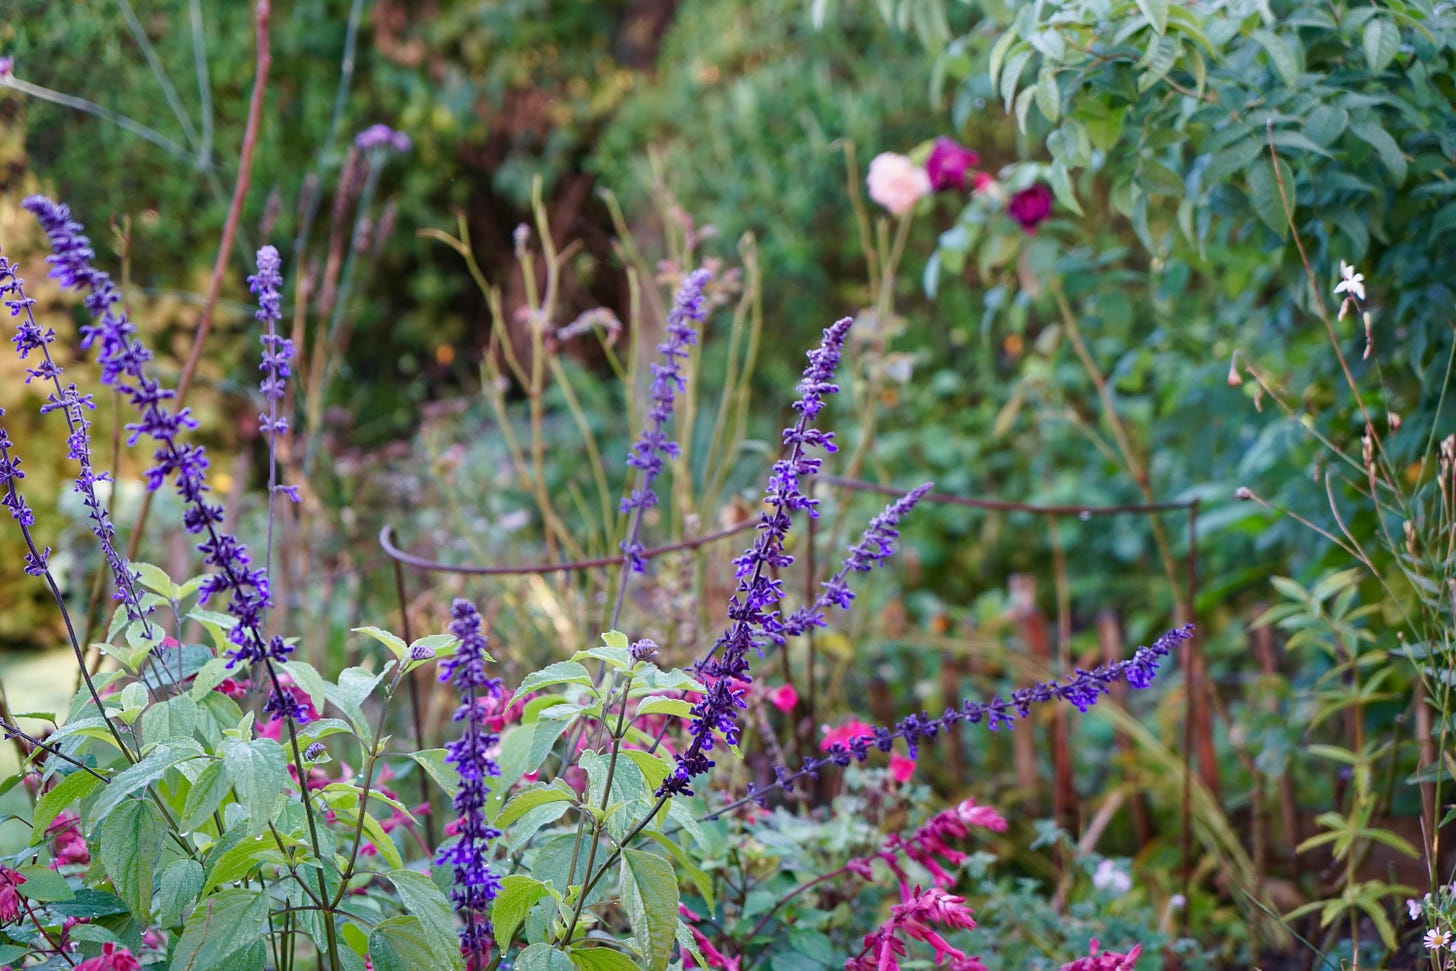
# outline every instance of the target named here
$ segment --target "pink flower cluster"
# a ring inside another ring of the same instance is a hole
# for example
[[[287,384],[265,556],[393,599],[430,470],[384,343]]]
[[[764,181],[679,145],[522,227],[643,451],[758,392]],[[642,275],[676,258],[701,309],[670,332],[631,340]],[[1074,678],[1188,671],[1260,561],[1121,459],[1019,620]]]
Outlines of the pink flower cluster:
[[[934,192],[952,191],[965,192],[969,186],[976,195],[1000,197],[1000,191],[992,175],[974,168],[980,161],[979,154],[946,137],[938,137],[923,167],[905,155],[889,152],[879,154],[871,162],[866,181],[870,198],[896,216],[908,214],[920,199]],[[1039,224],[1050,217],[1053,196],[1049,188],[1040,182],[1013,194],[1006,206],[1007,215],[1019,224],[1026,233],[1034,235]]]
[[[1097,938],[1090,939],[1089,955],[1063,965],[1058,971],[1135,971],[1136,963],[1141,951],[1141,944],[1136,944],[1129,952],[1123,953],[1109,951],[1098,954],[1100,947]]]
[[[7,867],[0,866],[0,925],[5,925],[13,922],[18,919],[22,907],[21,898],[17,888],[26,882],[26,878],[14,870]]]
[[[918,887],[902,898],[902,903],[892,907],[890,919],[864,938],[865,949],[861,954],[846,961],[845,971],[899,971],[899,959],[907,954],[907,939],[928,943],[934,950],[934,964],[955,971],[988,971],[977,957],[967,955],[947,942],[937,928],[954,929],[973,929],[976,925],[970,908],[966,906],[963,898],[952,895],[939,886],[923,891]]]
[[[67,811],[59,814],[47,829],[47,833],[53,840],[53,859],[50,868],[57,869],[63,865],[84,865],[90,863],[91,857],[86,841],[80,831],[79,818],[75,813]]]
[[[955,807],[938,813],[907,837],[895,832],[887,838],[880,851],[871,857],[849,861],[846,867],[867,880],[872,879],[872,864],[876,859],[883,862],[896,874],[903,891],[910,881],[902,866],[901,857],[912,860],[930,872],[934,886],[941,888],[949,887],[954,880],[946,868],[958,866],[967,859],[968,855],[950,845],[950,841],[963,839],[970,835],[972,827],[981,827],[997,832],[1005,832],[1008,823],[999,813],[987,806],[978,806],[973,799],[967,799]]]
[[[100,955],[86,960],[75,966],[74,971],[139,971],[141,964],[130,950],[124,947],[119,947],[110,941],[103,945],[103,949]]]

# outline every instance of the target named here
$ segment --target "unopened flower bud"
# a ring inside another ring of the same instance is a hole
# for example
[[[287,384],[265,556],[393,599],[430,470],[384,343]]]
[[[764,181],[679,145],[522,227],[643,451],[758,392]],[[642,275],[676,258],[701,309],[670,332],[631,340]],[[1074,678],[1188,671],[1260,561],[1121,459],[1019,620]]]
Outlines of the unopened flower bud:
[[[629,652],[631,658],[634,662],[649,661],[655,661],[659,653],[659,647],[655,642],[649,639],[641,639],[630,645]]]
[[[1389,412],[1387,418],[1389,427],[1392,432],[1398,431],[1401,425],[1401,418],[1399,414],[1394,412]]]
[[[424,645],[417,644],[410,647],[408,654],[408,659],[415,662],[427,660],[434,657],[434,651],[430,648]]]
[[[305,761],[313,762],[318,760],[325,754],[326,750],[322,742],[316,741],[307,747],[304,753],[304,757]]]
[[[1230,387],[1238,387],[1244,382],[1238,371],[1236,361],[1231,361],[1227,378],[1227,382]]]
[[[1247,487],[1240,486],[1234,493],[1234,499],[1238,501],[1248,501],[1254,498],[1253,492]]]

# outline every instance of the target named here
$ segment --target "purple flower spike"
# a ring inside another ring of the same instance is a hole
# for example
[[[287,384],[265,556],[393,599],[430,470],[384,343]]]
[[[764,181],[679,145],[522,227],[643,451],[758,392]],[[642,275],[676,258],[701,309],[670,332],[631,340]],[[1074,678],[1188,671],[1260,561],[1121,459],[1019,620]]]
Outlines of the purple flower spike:
[[[295,502],[299,502],[296,487],[278,485],[274,438],[289,431],[289,419],[278,414],[279,402],[286,396],[287,380],[291,375],[290,363],[294,355],[293,341],[276,334],[276,325],[282,319],[281,298],[282,279],[280,258],[276,248],[269,245],[259,249],[256,257],[257,273],[247,278],[251,292],[257,296],[259,308],[254,317],[266,327],[260,338],[262,353],[259,368],[265,374],[260,383],[260,392],[268,404],[268,411],[259,415],[259,431],[269,440],[270,544],[271,549],[271,496],[282,492]]]
[[[460,738],[447,744],[446,761],[454,765],[462,783],[452,802],[459,818],[457,842],[439,848],[434,863],[454,867],[452,900],[465,923],[458,934],[468,967],[481,967],[492,943],[491,904],[502,886],[499,877],[489,868],[490,842],[501,834],[485,820],[484,809],[490,789],[485,780],[499,774],[499,767],[489,754],[500,740],[488,727],[488,699],[501,694],[501,681],[486,675],[487,639],[481,632],[481,619],[474,603],[459,597],[452,604],[450,631],[460,640],[455,655],[441,663],[440,680],[455,686],[461,702],[453,721],[464,724]]]
[[[810,628],[825,626],[824,611],[830,604],[848,610],[854,597],[846,579],[851,572],[869,572],[894,554],[899,533],[896,526],[932,487],[932,483],[925,483],[889,505],[869,523],[858,542],[850,549],[839,571],[823,584],[823,591],[811,606],[797,610],[784,624],[776,642],[782,645],[787,638],[800,635]]]
[[[171,476],[184,505],[183,522],[186,531],[204,537],[198,548],[214,571],[198,590],[200,604],[221,593],[230,595],[227,611],[237,622],[231,632],[230,665],[265,663],[271,673],[271,663],[283,659],[292,649],[280,641],[272,644],[262,631],[263,612],[270,603],[267,570],[253,567],[245,545],[218,529],[225,516],[221,506],[208,500],[207,459],[202,447],[184,444],[177,439],[182,430],[197,427],[186,408],[173,413],[167,404],[176,394],[146,374],[145,365],[152,357],[135,337],[135,329],[124,311],[116,310],[121,298],[109,276],[89,265],[94,254],[80,224],[71,220],[69,208],[39,195],[24,200],[23,207],[35,214],[49,238],[53,252],[51,275],[69,289],[81,291],[96,323],[82,328],[82,349],[98,344],[102,381],[126,395],[141,413],[141,421],[127,425],[129,446],[145,435],[154,442],[154,465],[144,474],[149,488],[156,491]]]
[[[362,152],[372,149],[384,149],[402,153],[408,152],[412,146],[412,142],[408,136],[402,132],[396,131],[383,124],[375,124],[361,132],[355,137],[355,147]]]
[[[48,346],[56,340],[54,330],[38,326],[33,314],[34,300],[24,295],[24,282],[18,275],[14,264],[0,256],[0,294],[11,316],[20,318],[13,341],[21,361],[26,361],[32,351],[39,351],[41,360],[33,366],[27,366],[26,384],[37,378],[52,388],[41,410],[42,414],[58,410],[64,413],[68,426],[68,457],[77,462],[79,469],[73,488],[81,497],[116,587],[114,598],[123,605],[130,621],[144,620],[146,611],[141,605],[138,573],[133,570],[115,547],[115,530],[108,511],[97,496],[95,483],[109,480],[109,473],[94,471],[91,455],[90,422],[84,412],[96,408],[90,396],[78,394],[75,384],[62,386],[62,370],[51,357]],[[44,557],[29,566],[44,571]]]
[[[753,546],[735,560],[738,585],[726,611],[730,624],[695,669],[707,686],[706,696],[692,708],[691,743],[679,756],[673,773],[659,786],[656,795],[692,794],[691,781],[716,764],[708,755],[720,734],[727,745],[735,745],[739,737],[737,712],[747,706],[744,696],[751,679],[747,655],[782,636],[783,624],[774,608],[782,598],[782,584],[773,575],[794,561],[784,548],[794,509],[806,509],[815,516],[814,502],[800,490],[802,480],[816,473],[822,461],[807,454],[811,446],[834,452],[832,435],[811,425],[824,406],[824,397],[839,390],[832,382],[852,320],[846,317],[825,330],[822,344],[811,353],[799,387],[800,399],[794,407],[800,413],[795,425],[782,433],[788,454],[775,464],[766,490],[764,510]]]
[[[700,267],[687,277],[675,297],[674,306],[667,319],[666,338],[656,347],[662,362],[652,362],[653,379],[650,391],[651,405],[640,440],[635,443],[626,463],[641,472],[641,483],[621,502],[621,512],[641,511],[654,507],[659,500],[652,486],[668,460],[681,454],[678,444],[668,436],[667,426],[672,418],[676,396],[687,389],[681,365],[689,356],[689,348],[697,342],[696,325],[701,324],[706,315],[704,289],[711,279],[711,272]],[[645,564],[641,556],[642,547],[637,536],[641,512],[633,521],[629,536],[621,545],[634,572],[643,572]]]

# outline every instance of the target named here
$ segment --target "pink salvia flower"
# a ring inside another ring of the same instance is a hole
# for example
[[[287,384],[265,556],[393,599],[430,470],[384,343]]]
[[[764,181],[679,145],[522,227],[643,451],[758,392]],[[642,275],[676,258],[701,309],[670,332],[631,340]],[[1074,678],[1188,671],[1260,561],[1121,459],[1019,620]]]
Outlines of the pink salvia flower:
[[[823,727],[824,737],[820,743],[820,751],[829,751],[834,745],[842,745],[849,747],[856,738],[873,738],[874,732],[873,727],[861,721],[853,719],[835,728]]]
[[[26,882],[26,878],[14,870],[7,867],[0,866],[0,925],[5,925],[15,921],[19,916],[21,909],[21,898],[18,892],[18,886]]]
[[[782,712],[787,713],[797,706],[799,699],[797,692],[792,684],[785,684],[769,693],[768,698],[771,703]]]
[[[906,782],[913,776],[916,766],[915,759],[892,752],[890,756],[890,770],[892,777],[896,783],[902,784]]]
[[[1089,943],[1089,955],[1063,965],[1058,971],[1135,971],[1137,960],[1141,952],[1141,944],[1135,944],[1129,952],[1123,953],[1108,951],[1099,954],[1100,945],[1097,939],[1092,938]]]
[[[113,942],[108,942],[103,945],[102,953],[75,966],[74,971],[139,971],[141,964],[130,950],[124,947],[119,948]]]

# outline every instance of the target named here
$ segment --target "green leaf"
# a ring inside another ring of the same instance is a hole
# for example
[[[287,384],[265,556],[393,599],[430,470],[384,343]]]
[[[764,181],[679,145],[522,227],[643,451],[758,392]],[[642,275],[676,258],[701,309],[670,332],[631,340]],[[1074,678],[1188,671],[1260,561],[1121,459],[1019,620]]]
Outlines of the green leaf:
[[[206,898],[190,914],[172,957],[170,971],[205,971],[223,966],[228,960],[258,944],[263,937],[270,904],[269,895],[250,889],[228,889]]]
[[[690,717],[693,705],[685,699],[654,695],[643,698],[639,703],[636,710],[636,716],[661,713],[679,717]]]
[[[530,876],[515,874],[502,878],[500,890],[492,905],[491,916],[495,939],[499,948],[505,951],[531,910],[539,900],[554,892],[545,884]]]
[[[1320,104],[1311,111],[1305,123],[1304,130],[1309,139],[1320,145],[1329,145],[1345,131],[1349,121],[1348,111],[1338,105]]]
[[[159,595],[168,600],[177,600],[177,590],[176,586],[166,572],[158,566],[145,562],[131,561],[130,565],[138,576],[138,580],[143,588]]]
[[[1399,29],[1387,19],[1377,16],[1366,24],[1363,34],[1363,49],[1371,73],[1376,74],[1383,72],[1397,54],[1399,47]]]
[[[574,971],[575,966],[567,953],[556,949],[545,943],[537,943],[529,946],[521,952],[512,965],[514,971]]]
[[[1290,42],[1298,43],[1292,38],[1279,35],[1260,27],[1249,36],[1267,52],[1272,66],[1286,86],[1296,88],[1300,72],[1298,57]]]
[[[1139,63],[1146,67],[1137,80],[1137,91],[1141,94],[1147,92],[1165,77],[1176,62],[1182,49],[1181,42],[1172,35],[1163,35],[1154,40]]]
[[[453,797],[460,787],[459,776],[453,766],[445,762],[446,750],[441,748],[410,753],[410,757],[420,765],[434,780],[446,794]]]
[[[451,904],[439,887],[427,875],[404,869],[396,869],[383,875],[394,885],[404,910],[419,920],[425,935],[427,945],[436,956],[438,962],[433,966],[448,965],[453,957],[459,957],[459,942],[455,927]]]
[[[1383,164],[1390,172],[1397,187],[1405,180],[1408,164],[1399,146],[1386,130],[1373,120],[1363,119],[1351,123],[1351,131],[1375,149]]]
[[[1168,0],[1137,0],[1138,8],[1154,31],[1159,35],[1164,34],[1167,28],[1168,16]]]
[[[635,961],[620,951],[605,946],[575,946],[568,951],[571,962],[580,971],[637,971],[638,966]]]
[[[1288,237],[1289,225],[1284,208],[1284,200],[1269,161],[1261,157],[1247,171],[1251,204],[1255,212],[1264,223],[1282,238]],[[1288,166],[1281,158],[1277,163],[1284,183],[1286,193],[1292,192],[1293,178]],[[1291,194],[1288,201],[1292,209],[1294,201]]]
[[[643,953],[643,967],[648,971],[665,971],[671,954],[678,916],[679,894],[675,873],[669,861],[662,857],[642,850],[624,849],[621,872],[621,896],[629,921]]]
[[[251,876],[254,870],[267,859],[281,861],[282,857],[273,841],[259,835],[241,841],[220,855],[209,860],[201,893],[206,895],[216,888],[239,882]]]
[[[164,927],[180,923],[184,911],[194,904],[202,889],[204,874],[201,864],[191,859],[180,859],[172,862],[162,871],[158,884],[158,907],[156,918]]]
[[[233,672],[228,668],[229,658],[220,656],[205,663],[194,680],[189,693],[192,698],[199,703],[222,682],[231,676]]]
[[[1035,98],[1038,109],[1049,122],[1056,123],[1060,116],[1060,94],[1053,66],[1049,63],[1044,63],[1038,74],[1038,79],[1035,91]]]
[[[412,915],[391,918],[375,925],[369,936],[369,955],[376,971],[421,971],[438,968],[457,970],[463,967],[458,945],[449,948],[449,953],[439,952],[420,919]]]
[[[579,661],[584,658],[592,658],[603,662],[611,668],[624,671],[630,669],[633,663],[627,648],[608,645],[589,648],[573,655],[573,660]]]
[[[295,682],[308,696],[316,711],[323,712],[327,694],[326,681],[313,666],[305,662],[296,660],[284,662],[282,666]]]
[[[180,824],[185,831],[192,831],[203,825],[222,803],[231,789],[231,781],[221,760],[210,762],[192,783],[185,800],[182,818]]]
[[[391,632],[374,626],[363,626],[350,629],[354,633],[362,633],[381,643],[393,653],[397,659],[402,661],[408,653],[408,646],[404,640]]]
[[[513,794],[492,823],[496,828],[504,829],[531,809],[547,804],[562,802],[573,805],[578,798],[574,790],[561,779],[556,779],[549,785],[538,783],[526,786]]]
[[[273,816],[273,807],[289,784],[287,761],[283,748],[277,741],[267,738],[257,738],[246,742],[236,739],[228,739],[223,742],[221,752],[224,764],[240,803],[249,815],[248,835],[258,835],[265,831]]]
[[[63,918],[70,917],[91,919],[124,915],[130,912],[125,902],[118,897],[110,893],[83,887],[76,890],[73,900],[49,904],[47,908],[50,913]]]
[[[1054,160],[1051,167],[1051,185],[1057,201],[1063,206],[1078,215],[1083,215],[1083,210],[1076,198],[1067,167],[1061,160]]]
[[[198,716],[197,705],[189,695],[176,695],[163,702],[150,705],[144,712],[141,719],[142,740],[144,745],[149,746],[171,738],[190,738],[196,728]]]
[[[111,780],[89,811],[89,817],[93,820],[105,819],[129,796],[161,779],[168,769],[177,764],[204,755],[201,746],[193,739],[174,739],[160,744],[141,760],[125,769]]]
[[[550,685],[570,683],[588,685],[592,685],[592,677],[585,667],[575,660],[556,662],[527,676],[516,691],[511,702],[513,704],[525,695]]]
[[[139,800],[126,800],[103,818],[98,835],[100,860],[118,895],[127,903],[136,919],[144,924],[149,923],[154,869],[160,859],[166,826],[158,811],[151,803]]]
[[[18,868],[17,872],[25,878],[24,889],[20,891],[23,896],[36,902],[56,902],[73,900],[75,895],[65,878],[42,863]]]
[[[74,802],[84,798],[102,784],[102,780],[88,772],[78,770],[62,779],[55,787],[43,794],[37,802],[33,816],[30,845],[35,846],[47,840],[47,830],[56,817]]]

